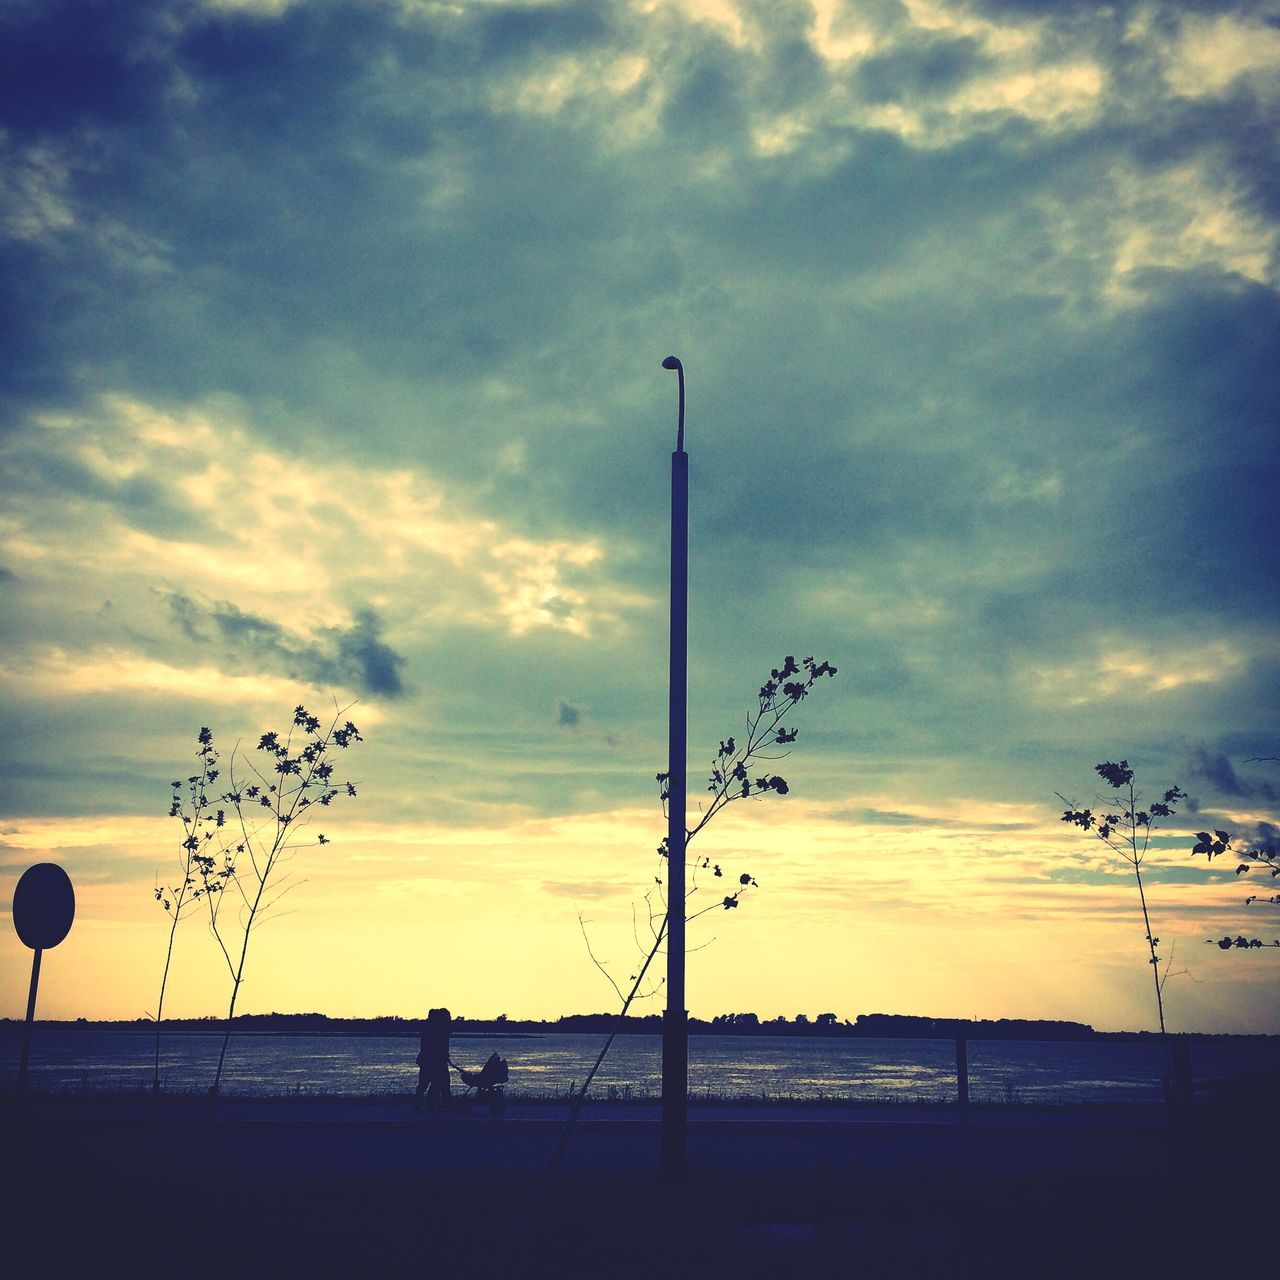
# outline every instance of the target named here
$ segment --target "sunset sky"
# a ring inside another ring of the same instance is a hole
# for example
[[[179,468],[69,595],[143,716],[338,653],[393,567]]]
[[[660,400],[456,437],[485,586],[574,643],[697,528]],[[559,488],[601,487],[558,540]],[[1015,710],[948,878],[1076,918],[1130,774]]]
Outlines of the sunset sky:
[[[733,806],[691,848],[761,887],[690,927],[690,1011],[1066,1018],[1112,1030],[1156,1023],[1133,873],[1097,842],[1061,824],[1057,791],[1091,804],[1095,762],[1128,758],[1149,798],[1179,782],[1199,807],[1174,819],[1147,864],[1153,924],[1174,970],[1165,994],[1171,1029],[1280,1032],[1280,951],[1223,952],[1206,938],[1280,935],[1280,908],[1242,899],[1275,888],[1189,854],[1198,827],[1250,834],[1280,813],[1280,752],[1277,518],[1280,363],[1280,4],[909,0],[456,0],[11,0],[0,11],[0,627],[0,910],[28,865],[55,860],[76,884],[76,925],[42,965],[42,1015],[134,1018],[154,1010],[166,929],[152,890],[179,865],[169,783],[191,772],[201,725],[222,750],[339,700],[366,738],[343,759],[360,784],[292,863],[299,883],[253,941],[243,1010],[554,1017],[615,1002],[583,940],[625,980],[663,826],[654,774],[666,767],[667,505],[677,386],[660,361],[675,352],[687,367],[691,488],[690,791],[783,656],[812,654],[840,668],[798,711],[787,795]],[[180,930],[168,1011],[218,1013],[226,975],[196,916]],[[31,957],[6,922],[0,932],[0,1016],[23,1015]]]

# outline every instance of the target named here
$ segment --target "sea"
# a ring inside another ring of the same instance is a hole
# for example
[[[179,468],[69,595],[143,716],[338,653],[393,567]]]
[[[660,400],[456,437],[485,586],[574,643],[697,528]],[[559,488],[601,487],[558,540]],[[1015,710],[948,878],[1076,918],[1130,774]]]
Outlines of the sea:
[[[918,1103],[954,1101],[957,1087],[956,1041],[949,1039],[807,1038],[704,1035],[689,1039],[689,1084],[692,1097],[752,1100],[815,1100]],[[1058,1042],[969,1040],[967,1044],[970,1096],[974,1103],[1017,1104],[1143,1103],[1161,1101],[1164,1060],[1158,1043],[1118,1041]],[[232,1037],[222,1088],[231,1095],[395,1096],[411,1092],[416,1082],[416,1037],[243,1034]],[[155,1050],[155,1037],[145,1032],[35,1026],[30,1050],[28,1088],[52,1092],[125,1092],[150,1088]],[[455,1064],[478,1069],[493,1051],[508,1059],[511,1097],[561,1098],[583,1081],[604,1042],[600,1035],[461,1033],[450,1042]],[[592,1097],[643,1100],[660,1094],[661,1042],[657,1035],[619,1035],[592,1085]],[[194,1032],[162,1035],[160,1075],[163,1089],[170,1094],[202,1094],[211,1082],[221,1041],[218,1034]],[[1276,1041],[1220,1040],[1191,1045],[1191,1071],[1196,1080],[1275,1067],[1280,1048]],[[11,1089],[17,1078],[22,1026],[12,1022],[0,1027],[0,1089]]]

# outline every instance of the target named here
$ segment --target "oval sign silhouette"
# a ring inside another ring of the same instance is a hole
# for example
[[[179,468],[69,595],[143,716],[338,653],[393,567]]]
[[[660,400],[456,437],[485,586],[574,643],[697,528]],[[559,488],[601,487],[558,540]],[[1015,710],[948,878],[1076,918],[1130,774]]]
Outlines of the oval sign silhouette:
[[[14,893],[12,908],[13,923],[21,941],[32,950],[48,949],[58,945],[69,933],[74,918],[75,900],[72,884],[66,872],[57,864],[43,863],[31,866],[22,874]]]

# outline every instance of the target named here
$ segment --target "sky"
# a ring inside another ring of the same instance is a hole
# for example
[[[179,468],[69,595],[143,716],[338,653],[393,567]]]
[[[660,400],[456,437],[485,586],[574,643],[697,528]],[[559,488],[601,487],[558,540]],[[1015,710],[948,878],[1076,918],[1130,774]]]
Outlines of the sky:
[[[358,783],[292,861],[293,889],[252,936],[242,1011],[552,1017],[616,1004],[586,945],[621,983],[634,969],[664,825],[654,774],[666,768],[668,504],[677,390],[664,356],[685,362],[690,473],[690,795],[786,654],[829,660],[839,671],[796,710],[786,794],[731,805],[689,849],[760,887],[690,924],[689,1011],[1068,1018],[1106,1029],[1154,1027],[1151,972],[1132,871],[1092,837],[1062,824],[1059,798],[1093,804],[1096,762],[1127,758],[1149,799],[1179,783],[1193,798],[1166,826],[1144,866],[1172,1030],[1280,1032],[1280,951],[1222,951],[1209,938],[1280,936],[1280,908],[1243,899],[1268,887],[1190,854],[1196,829],[1224,827],[1241,843],[1280,817],[1280,755],[1276,433],[1280,383],[1280,4],[789,0],[359,0],[12,0],[0,10],[0,901],[31,863],[57,861],[77,889],[72,934],[42,960],[41,1015],[137,1018],[155,1011],[167,926],[154,891],[178,873],[181,831],[166,810],[207,725],[226,761],[304,704],[320,715],[346,706],[364,737],[341,760]],[[225,1008],[228,976],[198,915],[179,928],[166,1011],[201,1016]],[[0,933],[0,1016],[23,1016],[31,957],[6,922]]]

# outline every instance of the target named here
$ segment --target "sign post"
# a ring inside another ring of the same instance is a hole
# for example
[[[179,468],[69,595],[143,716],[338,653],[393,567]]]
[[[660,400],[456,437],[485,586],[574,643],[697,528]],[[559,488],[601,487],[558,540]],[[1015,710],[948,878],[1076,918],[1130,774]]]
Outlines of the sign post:
[[[61,867],[52,863],[34,864],[24,872],[15,889],[12,906],[13,923],[21,941],[34,952],[16,1090],[22,1093],[26,1087],[31,1034],[36,1004],[42,952],[59,944],[69,933],[74,918],[75,906],[74,892],[70,879]]]

